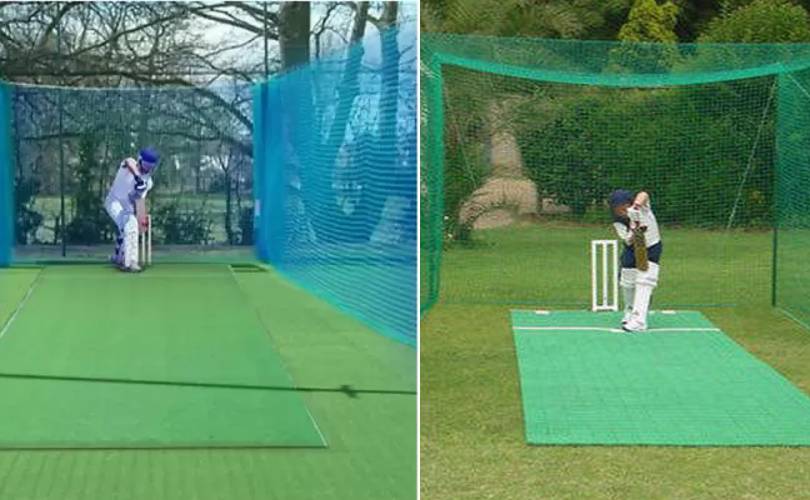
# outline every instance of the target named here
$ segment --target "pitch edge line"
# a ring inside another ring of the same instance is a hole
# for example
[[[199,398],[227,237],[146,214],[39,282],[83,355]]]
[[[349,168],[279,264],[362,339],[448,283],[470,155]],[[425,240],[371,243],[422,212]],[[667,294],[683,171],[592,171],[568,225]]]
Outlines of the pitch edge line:
[[[247,294],[243,289],[232,267],[228,264],[229,274],[234,284],[237,288],[248,309],[252,311],[258,324],[267,336],[271,346],[277,355],[282,368],[294,388],[298,389],[299,387],[285,363],[281,351],[276,344],[274,337],[270,332],[270,328],[264,321],[259,311],[251,302]],[[310,410],[306,401],[302,401],[303,406],[312,424],[316,430],[321,440],[323,448],[329,449],[330,446],[316,419]]]
[[[44,270],[40,269],[36,276],[29,286],[28,290],[23,298],[18,304],[14,311],[8,319],[0,332],[0,340],[5,336],[14,321],[27,302],[33,291],[43,271]]]
[[[619,328],[595,327],[521,327],[517,326],[512,328],[517,331],[600,331],[607,332],[630,333],[635,333],[637,332],[628,332]],[[685,328],[651,328],[638,333],[675,332],[720,332],[720,328]]]

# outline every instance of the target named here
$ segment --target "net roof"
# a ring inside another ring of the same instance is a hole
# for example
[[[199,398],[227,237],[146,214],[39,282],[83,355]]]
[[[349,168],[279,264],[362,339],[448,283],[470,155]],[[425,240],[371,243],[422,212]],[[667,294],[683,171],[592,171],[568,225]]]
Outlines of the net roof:
[[[810,69],[810,44],[739,44],[723,43],[703,44],[699,43],[679,44],[604,41],[587,41],[527,38],[508,38],[488,36],[426,33],[422,35],[421,46],[423,65],[451,64],[469,69],[522,78],[563,83],[626,87],[654,87],[699,84],[758,77]]]

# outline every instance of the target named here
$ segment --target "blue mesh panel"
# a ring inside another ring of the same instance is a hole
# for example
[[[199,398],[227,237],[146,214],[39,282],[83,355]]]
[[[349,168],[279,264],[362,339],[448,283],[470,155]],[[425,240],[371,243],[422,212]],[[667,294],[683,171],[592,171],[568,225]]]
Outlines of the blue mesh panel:
[[[13,179],[13,170],[11,148],[10,92],[8,87],[0,84],[0,266],[7,266],[11,263],[14,240]]]
[[[257,253],[298,284],[349,312],[384,334],[410,344],[416,344],[417,168],[416,157],[416,69],[414,32],[391,30],[349,48],[344,54],[321,59],[271,80],[254,91],[256,194],[259,203],[257,222]]]

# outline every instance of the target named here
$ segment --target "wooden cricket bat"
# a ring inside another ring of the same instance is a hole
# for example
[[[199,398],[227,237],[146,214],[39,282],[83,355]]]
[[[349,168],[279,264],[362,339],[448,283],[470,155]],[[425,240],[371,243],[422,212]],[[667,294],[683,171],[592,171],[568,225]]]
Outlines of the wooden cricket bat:
[[[636,264],[636,268],[645,273],[649,268],[646,240],[643,227],[637,227],[633,229],[633,245]]]
[[[139,230],[140,233],[144,233],[146,231],[146,227],[145,223],[148,214],[146,204],[145,198],[138,198],[135,203],[135,207],[136,219],[138,220]]]

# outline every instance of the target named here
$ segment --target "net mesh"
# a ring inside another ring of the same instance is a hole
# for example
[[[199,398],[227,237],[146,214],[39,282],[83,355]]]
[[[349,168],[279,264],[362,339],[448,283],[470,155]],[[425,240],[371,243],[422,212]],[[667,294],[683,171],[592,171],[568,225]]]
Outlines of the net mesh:
[[[614,188],[648,191],[663,234],[664,250],[656,306],[707,306],[770,302],[775,288],[778,304],[800,315],[801,287],[809,281],[789,268],[809,249],[801,240],[801,212],[806,213],[808,188],[803,146],[807,98],[799,84],[810,59],[810,45],[682,45],[518,39],[427,34],[422,41],[423,125],[422,245],[423,311],[439,298],[453,303],[495,303],[587,307],[590,293],[589,239],[616,238],[604,200]],[[772,259],[774,227],[779,227],[777,257]]]
[[[14,237],[14,207],[13,201],[14,185],[13,172],[10,167],[12,158],[10,124],[11,107],[10,90],[6,85],[0,85],[0,266],[9,266],[12,261],[12,252]]]
[[[10,143],[9,168],[14,178],[14,239],[17,260],[61,258],[98,258],[110,254],[115,229],[102,204],[122,159],[136,156],[140,147],[153,144],[161,154],[161,163],[153,175],[154,185],[147,198],[154,227],[153,239],[159,259],[184,260],[216,250],[218,260],[227,256],[226,248],[247,247],[233,254],[249,258],[253,238],[252,175],[251,89],[247,84],[236,83],[196,88],[73,88],[9,85]]]
[[[255,142],[256,174],[256,198],[262,200],[257,209],[259,234],[258,253],[305,288],[336,303],[392,337],[414,344],[416,337],[416,109],[416,73],[415,34],[411,31],[392,30],[381,33],[379,43],[355,45],[343,54],[328,57],[277,78],[254,90],[255,120],[261,139]]]
[[[807,264],[810,256],[810,131],[808,127],[808,114],[810,110],[810,71],[781,74],[779,80],[779,127],[777,133],[778,150],[776,184],[776,204],[777,220],[774,242],[774,276],[773,287],[774,303],[790,314],[810,328],[810,268]]]

